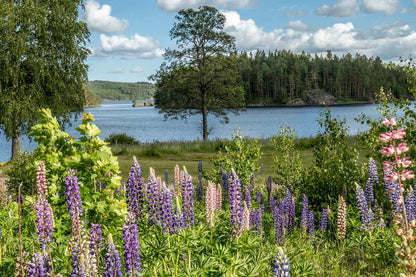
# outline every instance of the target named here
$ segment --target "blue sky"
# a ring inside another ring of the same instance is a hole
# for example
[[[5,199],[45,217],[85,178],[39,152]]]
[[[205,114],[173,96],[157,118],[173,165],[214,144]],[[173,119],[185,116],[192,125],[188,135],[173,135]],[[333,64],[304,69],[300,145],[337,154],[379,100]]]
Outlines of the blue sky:
[[[88,24],[91,34],[89,46],[92,53],[88,58],[89,72],[89,80],[105,80],[129,82],[148,81],[147,77],[155,72],[163,61],[163,49],[175,47],[175,43],[169,39],[169,31],[173,25],[178,10],[185,8],[197,8],[202,5],[214,6],[226,15],[225,31],[235,36],[237,49],[247,51],[285,49],[298,53],[303,51],[313,54],[325,53],[328,49],[340,56],[349,52],[381,57],[383,61],[397,62],[400,57],[416,57],[416,0],[329,0],[325,1],[315,0],[302,1],[292,0],[175,0],[88,0],[80,19]]]

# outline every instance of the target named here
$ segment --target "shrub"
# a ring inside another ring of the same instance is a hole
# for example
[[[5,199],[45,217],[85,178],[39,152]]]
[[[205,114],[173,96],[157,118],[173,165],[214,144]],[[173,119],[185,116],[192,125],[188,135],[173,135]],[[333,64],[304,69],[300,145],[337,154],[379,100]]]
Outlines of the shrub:
[[[129,136],[125,133],[116,134],[112,133],[114,134],[110,134],[108,138],[105,139],[105,142],[107,142],[111,144],[136,144],[137,142],[133,137]]]

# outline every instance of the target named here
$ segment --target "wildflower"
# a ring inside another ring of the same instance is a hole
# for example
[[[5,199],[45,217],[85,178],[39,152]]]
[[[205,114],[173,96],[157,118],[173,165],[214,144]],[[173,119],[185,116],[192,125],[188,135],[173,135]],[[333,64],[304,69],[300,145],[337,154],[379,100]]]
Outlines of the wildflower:
[[[232,177],[231,181],[229,185],[229,208],[231,216],[231,223],[233,227],[233,230],[236,236],[240,235],[239,234],[240,229],[242,225],[243,210],[243,206],[241,200],[241,192],[242,188],[241,183],[237,175],[233,169],[232,171]]]
[[[216,199],[217,193],[216,189],[216,185],[210,181],[208,181],[208,185],[207,187],[205,200],[206,214],[206,218],[210,228],[214,226],[213,217],[214,219],[214,212],[216,209],[217,202]]]
[[[383,147],[382,151],[381,149],[381,154],[388,156],[393,155],[395,152],[395,147],[394,149],[393,145],[388,146],[390,147]]]
[[[384,161],[383,164],[383,170],[386,171],[392,170],[394,167],[394,163],[389,161]]]
[[[148,179],[147,190],[147,199],[149,218],[149,224],[151,225],[158,224],[157,219],[160,207],[159,206],[159,196],[158,187],[156,179],[156,178],[153,174],[151,169],[151,173]]]
[[[390,120],[389,120],[386,118],[384,118],[382,122],[385,126],[389,126],[390,124]]]
[[[369,175],[370,180],[372,183],[373,184],[378,184],[379,182],[378,174],[377,171],[377,167],[374,159],[370,158],[368,163]]]
[[[294,231],[295,223],[295,203],[293,199],[292,194],[289,188],[287,188],[284,202],[284,210],[286,219],[285,222],[285,228],[289,231],[287,232],[292,232]]]
[[[136,224],[133,215],[129,214],[123,227],[124,256],[125,266],[127,276],[139,276],[141,272],[140,250],[139,246],[137,225]]]
[[[46,196],[48,193],[47,187],[46,172],[45,163],[42,161],[40,161],[37,167],[36,172],[36,181],[38,193],[39,198],[40,197],[46,197]]]
[[[173,195],[171,191],[164,185],[162,190],[163,200],[161,203],[162,207],[162,216],[161,220],[162,226],[162,231],[165,233],[170,233],[170,234],[174,233],[173,211]]]
[[[217,211],[221,211],[222,205],[222,188],[219,184],[216,189],[216,209]]]
[[[404,170],[401,175],[402,177],[402,181],[409,180],[407,179],[412,179],[416,176],[413,173],[413,171],[405,170]]]
[[[274,277],[289,277],[290,275],[289,271],[290,271],[289,261],[288,260],[286,255],[281,247],[279,247],[277,252],[275,260],[273,265],[273,269]]]
[[[365,190],[365,198],[368,205],[370,206],[372,202],[374,202],[373,184],[370,178],[369,177],[366,183]]]
[[[195,221],[194,214],[193,193],[193,188],[192,177],[187,173],[185,168],[184,175],[182,185],[182,195],[184,211],[184,219],[186,227],[194,225],[194,219]]]
[[[249,230],[250,226],[250,212],[247,206],[246,202],[244,202],[243,214],[242,225],[242,231],[246,231]]]
[[[386,133],[384,134],[380,134],[380,136],[379,141],[384,143],[387,142],[391,141],[392,137],[391,133]]]
[[[128,206],[128,210],[131,211],[136,218],[140,218],[144,204],[144,186],[143,181],[141,177],[141,170],[140,166],[135,157],[133,157],[133,163],[131,167],[131,170],[129,174],[126,186],[126,201]]]
[[[262,192],[261,191],[257,191],[256,194],[256,200],[258,204],[262,204]]]
[[[314,215],[313,211],[310,211],[308,217],[308,234],[310,238],[313,238],[314,234],[315,225],[314,220]]]
[[[308,228],[308,218],[309,214],[308,207],[308,199],[306,195],[304,194],[303,193],[302,208],[301,218],[301,222],[300,224],[303,232],[306,232]]]
[[[369,209],[367,201],[365,197],[364,191],[362,189],[357,183],[356,185],[356,198],[362,224],[361,227],[362,230],[368,230],[372,229],[372,221],[375,219]]]
[[[250,190],[248,186],[247,186],[244,196],[244,200],[248,208],[249,209],[250,209],[252,200],[251,197]]]
[[[410,166],[412,162],[410,161],[410,157],[406,157],[401,160],[401,164],[403,168],[406,168]]]
[[[320,228],[321,232],[325,232],[327,228],[328,216],[328,209],[323,209],[321,215],[321,221]]]
[[[346,203],[343,197],[341,196],[340,195],[338,202],[337,224],[337,235],[340,240],[344,239],[346,234],[346,221],[347,217],[346,210]]]
[[[34,253],[32,257],[32,261],[29,264],[27,277],[43,277],[47,275],[47,265],[45,264],[45,260],[47,260],[47,257],[46,257],[39,252],[35,253]]]
[[[100,251],[100,247],[101,249],[103,246],[102,239],[103,241],[102,233],[101,224],[95,224],[91,223],[91,228],[89,232],[90,236],[89,238],[90,244],[89,244],[91,251],[91,255],[97,257]]]
[[[121,262],[119,254],[116,248],[115,247],[111,234],[109,234],[108,238],[108,242],[106,250],[105,258],[105,262],[103,274],[103,277],[122,277],[123,275],[121,271]]]

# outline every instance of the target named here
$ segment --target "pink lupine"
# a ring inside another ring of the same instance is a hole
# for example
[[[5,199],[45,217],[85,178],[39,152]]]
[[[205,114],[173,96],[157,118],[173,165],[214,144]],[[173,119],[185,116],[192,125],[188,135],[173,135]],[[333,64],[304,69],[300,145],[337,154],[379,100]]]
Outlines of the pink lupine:
[[[400,150],[400,153],[409,151],[409,148],[408,148],[406,143],[400,143],[398,147],[398,150]]]
[[[391,118],[390,121],[390,125],[392,126],[396,126],[396,122],[395,118]]]
[[[401,175],[403,175],[401,176],[405,178],[405,180],[406,180],[414,178],[415,174],[414,176],[413,171],[405,170],[404,170]]]
[[[389,126],[390,124],[390,120],[389,120],[386,118],[385,117],[382,123],[386,126]]]
[[[388,156],[393,155],[395,153],[395,149],[393,145],[388,146],[390,147],[383,147],[382,151],[381,149],[381,154]]]
[[[391,134],[392,139],[396,140],[399,139],[403,139],[405,134],[404,130],[402,129],[398,129],[400,130],[395,131],[397,130],[393,130]]]
[[[401,164],[403,168],[406,168],[410,166],[412,162],[410,161],[410,157],[406,157],[401,160]]]
[[[383,142],[387,142],[391,140],[392,139],[391,134],[392,133],[384,133],[386,134],[381,134],[379,140],[379,141],[385,143]]]
[[[394,163],[389,161],[384,161],[383,164],[383,170],[386,171],[392,170],[394,166]]]
[[[388,182],[392,182],[398,180],[398,178],[399,178],[397,173],[395,172],[391,172],[390,174],[386,174],[385,178],[384,176],[384,181]]]

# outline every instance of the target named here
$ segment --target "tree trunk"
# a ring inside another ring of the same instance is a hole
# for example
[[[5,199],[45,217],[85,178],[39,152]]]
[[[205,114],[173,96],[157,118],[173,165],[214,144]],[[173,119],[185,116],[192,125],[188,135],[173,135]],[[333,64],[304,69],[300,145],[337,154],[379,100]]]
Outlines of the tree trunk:
[[[12,155],[11,159],[13,160],[17,158],[21,152],[21,148],[20,129],[18,125],[19,124],[15,124],[12,139]]]
[[[203,120],[202,124],[203,132],[203,139],[204,141],[208,141],[208,136],[207,119],[207,114],[208,114],[206,105],[205,101],[205,97],[203,97],[202,106],[202,114]]]

